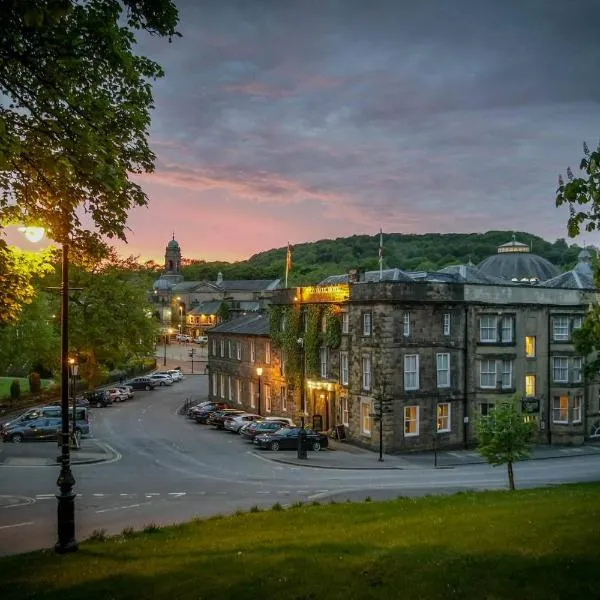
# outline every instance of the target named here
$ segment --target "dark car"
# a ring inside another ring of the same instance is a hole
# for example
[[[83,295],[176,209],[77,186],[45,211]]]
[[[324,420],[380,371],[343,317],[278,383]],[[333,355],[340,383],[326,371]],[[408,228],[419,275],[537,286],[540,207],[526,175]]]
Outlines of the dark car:
[[[302,428],[283,428],[278,431],[260,434],[254,437],[253,443],[259,447],[275,451],[282,450],[295,450],[298,446],[298,438]],[[309,429],[305,429],[305,448],[317,451],[328,446],[328,440],[327,436]]]
[[[194,414],[194,418],[198,423],[205,424],[207,423],[208,419],[213,412],[220,410],[226,407],[226,405],[222,403],[211,403],[202,407]]]
[[[224,429],[224,422],[227,417],[242,414],[244,411],[237,409],[221,409],[223,410],[218,410],[211,413],[207,420],[207,424],[214,426],[218,429]]]
[[[109,390],[95,390],[91,391],[84,392],[83,397],[88,401],[90,406],[98,407],[98,408],[110,406],[112,403],[112,399],[108,391]]]
[[[268,421],[255,421],[250,423],[239,431],[241,436],[252,442],[256,435],[261,435],[259,434],[274,432],[282,428],[288,427],[288,423],[281,421],[270,420]]]
[[[157,385],[156,381],[151,379],[148,377],[137,377],[126,383],[126,385],[130,386],[133,390],[154,390]]]
[[[15,427],[26,427],[32,423],[41,421],[45,419],[56,419],[59,423],[59,428],[62,421],[62,415],[61,406],[54,404],[50,404],[42,407],[35,407],[31,408],[7,422],[0,424],[0,433],[4,434],[4,431],[9,429],[15,431]],[[91,424],[87,407],[77,406],[75,415],[76,423],[76,432],[81,436],[86,436],[91,434]],[[69,410],[69,420],[72,420],[72,408],[70,405]],[[26,433],[31,433],[28,429]]]
[[[187,414],[188,418],[193,419],[194,419],[196,414],[201,411],[204,407],[210,404],[214,404],[210,401],[204,401],[192,406],[187,410]]]
[[[7,442],[20,443],[24,441],[57,441],[62,422],[61,418],[51,417],[38,417],[40,418],[20,422],[2,430],[2,439]],[[81,430],[77,425],[75,432],[81,438]]]

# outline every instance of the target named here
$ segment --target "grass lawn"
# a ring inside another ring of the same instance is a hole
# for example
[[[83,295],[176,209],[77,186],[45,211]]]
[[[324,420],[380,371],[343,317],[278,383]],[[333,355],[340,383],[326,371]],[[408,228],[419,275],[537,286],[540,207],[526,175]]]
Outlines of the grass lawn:
[[[21,396],[25,396],[29,394],[29,383],[27,378],[4,377],[0,377],[0,399],[7,398],[10,396],[10,387],[14,379],[19,380],[21,389]],[[48,387],[53,380],[42,379],[41,381],[42,389]]]
[[[253,600],[444,599],[577,600],[600,597],[600,484],[585,484],[512,492],[465,493],[447,497],[406,498],[382,503],[308,505],[208,519],[160,529],[148,526],[144,532],[82,543],[78,553],[59,557],[50,551],[0,558],[0,598],[21,599],[86,599]]]

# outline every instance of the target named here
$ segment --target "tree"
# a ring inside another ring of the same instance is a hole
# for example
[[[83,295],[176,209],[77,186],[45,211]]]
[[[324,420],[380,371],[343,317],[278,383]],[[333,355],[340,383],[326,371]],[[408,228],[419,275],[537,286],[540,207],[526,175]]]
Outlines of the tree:
[[[585,142],[583,146],[584,155],[579,167],[583,174],[579,177],[574,177],[571,167],[567,168],[567,183],[560,174],[556,200],[557,207],[567,203],[569,209],[568,232],[570,237],[576,237],[580,232],[583,225],[584,231],[593,231],[600,228],[600,143],[594,151],[590,151]]]
[[[147,205],[147,198],[140,186],[130,180],[130,174],[153,172],[155,156],[147,144],[153,100],[150,82],[163,75],[161,66],[133,52],[137,32],[143,30],[151,34],[171,38],[177,34],[178,11],[170,0],[5,0],[0,5],[0,177],[0,222],[20,222],[45,226],[51,239],[70,243],[75,250],[99,253],[105,248],[102,237],[125,239],[127,213],[132,207]],[[91,217],[94,228],[89,232],[80,220],[81,206]]]
[[[519,396],[515,395],[509,400],[496,404],[494,411],[489,416],[481,418],[477,423],[478,452],[485,458],[488,463],[494,466],[507,464],[509,487],[511,491],[515,489],[513,463],[530,455],[535,426],[534,422],[526,422],[518,406]]]

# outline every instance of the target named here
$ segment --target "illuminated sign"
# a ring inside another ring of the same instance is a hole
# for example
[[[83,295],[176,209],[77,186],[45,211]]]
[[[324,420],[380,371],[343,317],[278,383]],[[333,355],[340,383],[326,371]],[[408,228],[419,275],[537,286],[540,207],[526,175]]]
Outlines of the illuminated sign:
[[[349,284],[339,284],[337,285],[309,286],[303,287],[297,289],[296,300],[302,302],[340,302],[348,300],[349,296]]]

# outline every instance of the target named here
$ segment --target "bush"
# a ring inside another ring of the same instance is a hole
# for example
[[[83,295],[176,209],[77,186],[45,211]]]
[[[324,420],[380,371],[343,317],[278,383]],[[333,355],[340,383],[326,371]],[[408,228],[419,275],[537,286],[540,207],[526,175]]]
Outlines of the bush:
[[[19,400],[21,396],[21,389],[19,380],[15,379],[14,379],[11,384],[10,389],[10,396],[11,400]]]
[[[41,391],[41,377],[39,373],[33,372],[28,375],[29,389],[31,394],[39,394]]]

